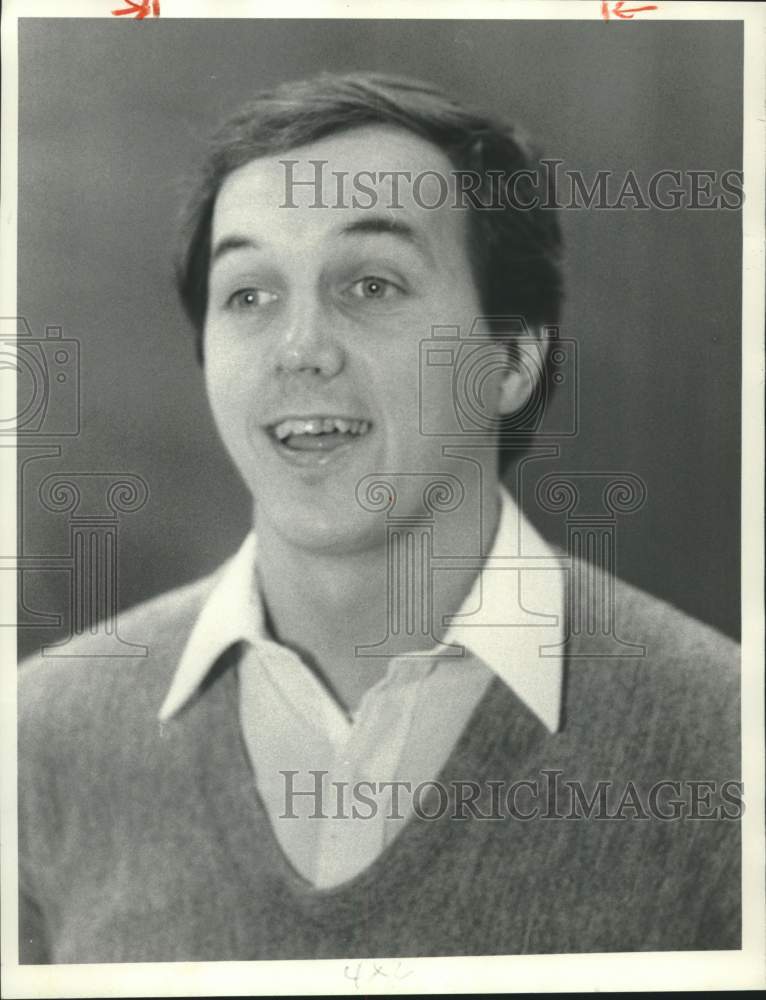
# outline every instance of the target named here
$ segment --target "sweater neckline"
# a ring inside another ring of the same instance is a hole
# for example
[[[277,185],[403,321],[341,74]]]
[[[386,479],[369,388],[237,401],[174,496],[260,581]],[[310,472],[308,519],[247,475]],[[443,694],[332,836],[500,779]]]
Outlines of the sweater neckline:
[[[360,920],[360,914],[370,913],[394,897],[401,908],[408,895],[417,892],[417,881],[412,878],[414,857],[421,871],[433,862],[443,849],[466,834],[466,822],[450,821],[453,808],[455,782],[486,779],[506,780],[509,760],[518,777],[527,760],[545,739],[555,739],[540,721],[497,676],[491,680],[436,778],[448,791],[448,809],[432,821],[411,814],[404,827],[367,868],[335,887],[317,888],[295,870],[279,844],[258,791],[239,723],[238,701],[239,691],[238,665],[242,646],[234,646],[226,655],[205,696],[198,701],[198,709],[206,705],[213,717],[206,721],[207,732],[216,734],[215,763],[204,757],[211,747],[199,747],[197,766],[204,782],[203,793],[214,805],[212,812],[243,885],[270,896],[275,904],[288,895],[292,905],[317,922],[331,919],[337,922]]]

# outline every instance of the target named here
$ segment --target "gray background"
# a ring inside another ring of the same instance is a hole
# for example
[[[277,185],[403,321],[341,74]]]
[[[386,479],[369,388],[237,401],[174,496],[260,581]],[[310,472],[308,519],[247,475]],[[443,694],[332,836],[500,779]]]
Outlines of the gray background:
[[[171,259],[182,176],[199,157],[206,135],[222,116],[262,86],[324,70],[376,69],[410,74],[441,83],[468,101],[517,120],[549,156],[591,177],[597,169],[634,170],[645,183],[656,169],[741,169],[742,28],[734,23],[605,23],[601,22],[36,20],[20,21],[20,109],[19,310],[39,338],[48,324],[80,342],[81,433],[60,442],[63,456],[28,464],[21,543],[27,555],[60,555],[68,549],[67,517],[44,512],[35,496],[39,479],[53,471],[111,471],[139,474],[150,485],[150,501],[121,523],[120,600],[123,608],[211,569],[235,548],[249,524],[248,498],[214,433],[190,334],[173,289]],[[536,464],[536,477],[552,470],[622,470],[642,476],[649,490],[646,506],[619,524],[618,574],[735,636],[739,629],[739,420],[741,217],[735,211],[564,211],[567,295],[561,335],[580,342],[580,436],[564,444],[561,461]],[[27,573],[23,593],[28,607],[67,615],[67,583],[63,572]],[[544,515],[527,502],[527,512],[556,542],[565,540],[563,519]],[[23,651],[61,636],[61,630],[30,628],[20,631]]]

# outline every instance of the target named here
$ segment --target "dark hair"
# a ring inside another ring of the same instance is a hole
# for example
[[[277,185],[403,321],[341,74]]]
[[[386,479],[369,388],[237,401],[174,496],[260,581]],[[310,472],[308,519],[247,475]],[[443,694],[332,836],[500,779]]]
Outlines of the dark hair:
[[[201,174],[196,178],[183,221],[176,273],[182,303],[196,331],[198,357],[202,361],[202,340],[207,304],[211,227],[215,200],[227,175],[256,158],[277,154],[362,125],[396,125],[426,139],[445,153],[457,172],[470,172],[482,178],[473,193],[480,204],[501,207],[477,208],[475,201],[469,212],[469,256],[482,307],[487,317],[522,316],[531,331],[558,323],[562,294],[560,261],[561,239],[555,211],[540,208],[540,176],[532,150],[513,127],[461,106],[434,85],[405,78],[376,74],[325,74],[306,80],[285,83],[259,94],[225,123],[212,139]],[[505,186],[492,181],[492,177],[515,175],[512,203],[508,201]],[[545,369],[546,398],[554,386]],[[501,469],[513,455],[501,455]],[[519,207],[536,203],[536,208]]]

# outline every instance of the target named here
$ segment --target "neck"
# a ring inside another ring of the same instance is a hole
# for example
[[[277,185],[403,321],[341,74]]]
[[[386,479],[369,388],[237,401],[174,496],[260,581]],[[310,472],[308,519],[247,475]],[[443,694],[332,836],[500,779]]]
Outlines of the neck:
[[[384,674],[391,656],[430,651],[444,636],[443,616],[457,613],[476,579],[478,569],[473,567],[435,574],[434,584],[418,575],[421,564],[418,553],[403,566],[405,545],[400,546],[400,582],[398,606],[393,606],[388,583],[397,559],[386,535],[364,550],[351,552],[308,552],[260,523],[258,527],[258,566],[259,584],[270,630],[277,641],[293,650],[322,677],[341,703],[353,708],[363,693]],[[433,549],[434,553],[472,555],[466,540],[475,535],[477,522],[484,525],[485,547],[495,538],[500,508],[498,493],[492,490],[481,513],[464,503],[457,512],[434,520]],[[401,623],[406,613],[407,597],[403,581],[409,581],[415,608],[420,614],[424,588],[428,588],[431,628],[422,628],[416,615],[416,628],[396,627],[397,613]],[[358,654],[359,647],[372,647],[383,642],[395,631],[395,640],[379,646],[380,655]],[[417,549],[419,541],[417,531],[409,543]]]

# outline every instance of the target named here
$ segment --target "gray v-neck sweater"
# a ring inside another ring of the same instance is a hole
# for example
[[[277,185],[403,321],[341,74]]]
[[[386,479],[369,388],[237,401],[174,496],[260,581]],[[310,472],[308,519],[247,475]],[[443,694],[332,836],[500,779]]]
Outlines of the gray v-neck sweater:
[[[560,732],[552,735],[499,680],[490,685],[440,774],[451,800],[439,819],[414,818],[367,870],[342,886],[318,891],[293,870],[281,852],[257,793],[238,725],[236,648],[222,658],[197,696],[174,720],[160,725],[157,714],[196,615],[212,583],[208,579],[150,601],[123,617],[122,635],[149,648],[145,659],[105,659],[86,656],[46,658],[22,668],[20,679],[19,806],[20,813],[21,963],[109,962],[380,957],[739,948],[740,944],[740,842],[737,780],[740,774],[738,646],[716,632],[624,583],[615,584],[620,638],[646,645],[646,657],[618,659],[583,656],[584,637],[572,636],[567,645],[564,722]],[[479,782],[481,795],[461,818],[453,800],[460,781]],[[506,795],[510,784],[523,781],[515,798],[517,814],[511,814]],[[576,781],[593,808],[570,789]]]

